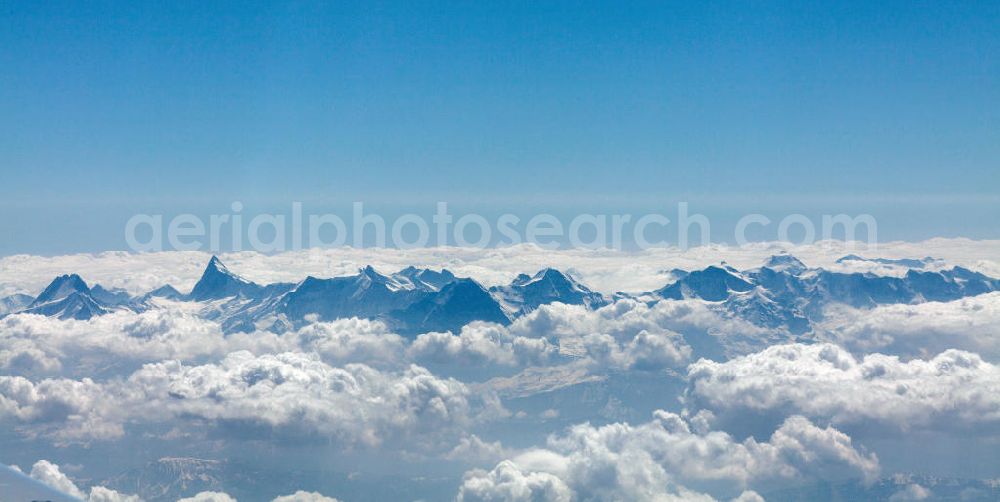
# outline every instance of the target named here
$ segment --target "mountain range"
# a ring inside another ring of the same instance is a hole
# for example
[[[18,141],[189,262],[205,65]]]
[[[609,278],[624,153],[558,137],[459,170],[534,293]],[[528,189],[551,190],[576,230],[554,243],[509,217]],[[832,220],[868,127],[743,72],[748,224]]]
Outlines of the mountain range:
[[[671,270],[673,281],[659,289],[638,294],[620,293],[610,296],[595,292],[565,273],[549,267],[533,275],[521,274],[509,284],[487,288],[471,278],[459,277],[449,271],[410,267],[386,276],[369,266],[348,277],[318,278],[310,276],[297,283],[257,284],[234,273],[213,255],[198,282],[187,295],[167,284],[143,295],[131,296],[123,290],[88,285],[77,273],[56,277],[36,298],[22,294],[0,298],[0,316],[22,313],[81,320],[120,310],[140,312],[157,307],[159,300],[199,302],[202,317],[220,322],[225,333],[268,330],[280,333],[311,322],[353,317],[381,320],[398,333],[409,335],[432,331],[456,331],[473,320],[507,324],[543,305],[558,302],[595,309],[624,298],[651,304],[665,300],[702,300],[724,315],[742,319],[758,326],[784,329],[793,334],[805,334],[831,304],[843,304],[862,309],[879,305],[947,301],[1000,290],[1000,280],[961,267],[929,269],[940,262],[931,258],[908,260],[867,259],[853,255],[842,257],[840,263],[859,261],[904,268],[902,276],[879,275],[871,272],[841,272],[809,267],[789,253],[770,256],[761,267],[740,271],[724,263],[693,271]]]

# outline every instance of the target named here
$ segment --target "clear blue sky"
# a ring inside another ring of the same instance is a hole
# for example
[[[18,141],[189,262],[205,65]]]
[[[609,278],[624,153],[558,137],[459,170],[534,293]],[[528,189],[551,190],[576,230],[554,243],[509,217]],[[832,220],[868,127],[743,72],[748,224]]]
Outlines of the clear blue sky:
[[[260,207],[282,206],[296,199],[319,206],[349,206],[350,201],[419,205],[445,199],[469,205],[560,207],[560,211],[653,209],[683,198],[704,213],[772,210],[874,212],[886,238],[919,239],[941,234],[1000,238],[1000,2],[635,2],[276,3],[238,2],[52,2],[0,2],[0,255],[21,252],[55,253],[123,248],[123,223],[133,212],[225,211],[232,199]]]

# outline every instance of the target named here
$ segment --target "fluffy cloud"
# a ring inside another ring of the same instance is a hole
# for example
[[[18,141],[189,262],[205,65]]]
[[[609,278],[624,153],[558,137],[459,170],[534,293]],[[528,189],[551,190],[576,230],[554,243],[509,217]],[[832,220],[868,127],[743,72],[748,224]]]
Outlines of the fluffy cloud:
[[[932,492],[919,484],[912,483],[892,494],[889,498],[889,502],[908,502],[925,500],[932,496]]]
[[[474,322],[463,327],[458,335],[447,333],[428,333],[418,336],[408,349],[407,354],[414,361],[423,364],[481,367],[484,365],[515,366],[543,365],[553,360],[558,353],[558,349],[543,337],[528,337],[512,335],[505,327],[494,324],[479,322]]]
[[[40,460],[34,464],[30,472],[30,477],[52,488],[77,498],[83,499],[85,496],[81,490],[60,470],[58,466],[46,460]]]
[[[476,435],[472,434],[461,438],[456,446],[443,457],[449,460],[454,460],[463,461],[474,464],[493,464],[507,456],[509,452],[499,441],[489,442],[483,440]]]
[[[62,368],[62,363],[59,354],[51,350],[46,350],[41,339],[13,336],[8,332],[0,332],[0,370],[21,375],[45,375],[58,373]]]
[[[128,495],[100,486],[92,487],[88,496],[67,476],[61,472],[59,466],[46,460],[40,460],[33,465],[30,473],[30,477],[48,486],[73,497],[90,502],[142,502],[140,498],[134,495]]]
[[[206,492],[201,492],[191,497],[183,498],[180,499],[176,502],[237,502],[235,498],[223,492],[205,491]]]
[[[703,414],[688,420],[670,412],[656,411],[653,421],[635,426],[619,423],[598,427],[587,424],[575,425],[563,435],[550,437],[547,448],[529,450],[499,464],[491,471],[474,470],[467,473],[459,493],[460,500],[568,500],[575,497],[584,500],[712,500],[710,496],[697,492],[719,490],[739,493],[745,487],[765,480],[854,474],[870,479],[877,475],[879,466],[877,458],[854,447],[849,437],[832,427],[819,428],[803,417],[791,417],[776,430],[768,442],[759,442],[751,438],[739,442],[725,432],[709,430],[711,416]],[[754,500],[756,493],[744,492],[740,500]]]
[[[314,323],[281,335],[265,331],[224,335],[217,322],[200,318],[189,305],[164,302],[161,308],[139,313],[120,311],[86,320],[63,320],[28,314],[17,314],[0,319],[0,370],[25,376],[61,375],[70,376],[96,376],[100,373],[107,377],[129,373],[145,363],[169,360],[200,362],[219,359],[232,352],[244,350],[259,354],[301,351],[318,353],[329,364],[363,362],[374,367],[399,368],[406,366],[405,352],[408,341],[392,333],[380,322],[354,318]]]
[[[647,344],[647,347],[633,347],[640,350],[649,349],[648,343],[654,343],[665,349],[663,342],[673,346],[670,355],[660,352],[660,362],[672,361],[666,366],[675,366],[686,361],[692,353],[716,355],[737,354],[787,338],[787,333],[756,326],[746,321],[720,313],[716,307],[702,300],[660,301],[651,304],[629,299],[621,299],[605,307],[591,311],[581,306],[558,304],[545,305],[525,316],[516,319],[508,329],[517,336],[534,337],[546,336],[558,338],[563,345],[572,344],[580,345],[586,335],[599,334],[611,336],[621,344],[631,343],[639,334],[646,332],[634,343]],[[651,362],[647,357],[645,363]]]
[[[398,372],[383,372],[365,365],[329,366],[314,355],[295,353],[257,356],[245,351],[230,354],[217,364],[187,366],[175,360],[146,365],[125,380],[114,380],[102,384],[89,380],[49,379],[34,383],[22,377],[0,377],[0,420],[13,422],[32,434],[43,434],[59,441],[114,438],[122,435],[125,423],[154,424],[172,420],[204,420],[221,427],[262,427],[295,435],[319,435],[338,439],[346,445],[377,445],[391,438],[409,437],[411,445],[430,447],[435,439],[457,433],[482,420],[494,419],[506,413],[494,395],[473,393],[458,380],[439,378],[415,365]]]
[[[73,497],[89,502],[142,502],[141,498],[135,495],[129,495],[101,486],[91,487],[89,494],[80,489],[69,477],[62,472],[59,466],[47,460],[39,460],[32,467],[29,476],[34,479],[50,487]],[[291,494],[275,497],[271,502],[339,502],[336,498],[328,497],[316,492],[309,492],[300,490]],[[236,499],[224,492],[212,491],[203,491],[191,497],[178,499],[178,502],[236,502]],[[16,466],[11,466],[19,471]]]
[[[39,375],[63,372],[67,375],[94,376],[98,373],[118,370],[126,372],[145,362],[173,359],[188,361],[220,356],[236,350],[251,350],[258,353],[292,350],[296,340],[291,337],[285,339],[272,333],[237,334],[224,336],[217,322],[198,318],[188,305],[168,305],[163,308],[140,313],[118,312],[85,320],[63,320],[28,314],[11,315],[0,320],[0,369],[25,375]]]
[[[141,498],[135,495],[126,495],[105,487],[98,486],[96,487],[92,487],[88,498],[88,502],[143,502]]]
[[[733,502],[765,502],[765,499],[757,493],[753,491],[745,491],[731,501]]]
[[[334,498],[325,496],[316,492],[308,492],[300,490],[292,494],[277,497],[272,500],[272,502],[338,502],[338,500]]]
[[[609,368],[625,370],[642,370],[646,371],[680,367],[689,359],[691,351],[679,334],[667,331],[659,331],[651,333],[643,329],[630,340],[620,344],[611,335],[593,334],[583,336],[576,340],[563,340],[564,346],[582,348],[584,353],[597,368]]]
[[[48,379],[35,383],[18,376],[0,376],[0,421],[13,423],[29,436],[42,435],[49,437],[59,443],[92,438],[113,438],[121,436],[123,432],[119,410],[105,388],[91,380]]]
[[[140,400],[153,415],[167,412],[177,416],[198,417],[222,423],[249,424],[335,437],[349,444],[357,443],[375,445],[392,436],[409,434],[414,442],[424,442],[453,429],[467,427],[481,418],[491,418],[503,412],[499,404],[492,396],[473,396],[465,385],[455,380],[436,377],[423,368],[412,366],[399,373],[385,373],[361,364],[332,367],[309,355],[297,353],[257,356],[247,352],[229,354],[220,364],[190,366],[169,362],[147,365],[128,379],[127,386],[131,392],[141,393]]]
[[[562,480],[556,476],[545,472],[523,472],[517,465],[510,461],[502,461],[491,471],[476,470],[466,473],[457,497],[458,502],[489,501],[507,501],[511,502],[522,501],[528,502],[535,501],[568,502],[572,499],[572,492]]]
[[[289,345],[297,347],[304,351],[317,352],[325,362],[336,364],[359,362],[378,367],[393,367],[403,364],[407,341],[401,336],[391,333],[383,322],[354,318],[337,320],[330,322],[319,322],[307,325],[294,332],[286,333],[285,340]],[[251,336],[258,336],[264,333],[256,333]]]
[[[829,309],[825,315],[825,320],[816,327],[817,333],[820,338],[848,348],[857,353],[878,352],[927,358],[950,348],[962,349],[978,353],[991,360],[1000,360],[1000,293],[989,293],[949,302],[928,302],[910,305],[905,304],[880,306],[872,309],[861,310],[842,307]]]
[[[651,332],[683,332],[692,331],[764,333],[764,330],[741,320],[721,317],[704,302],[696,300],[690,301],[661,301],[650,305],[639,301],[624,299],[602,308],[592,311],[580,306],[557,303],[542,306],[531,313],[516,320],[509,328],[513,334],[525,336],[552,336],[562,338],[598,333],[611,335],[617,338],[630,338],[644,330]]]
[[[593,312],[581,306],[572,306],[559,303],[546,305],[517,320],[509,327],[477,322],[465,326],[459,334],[431,333],[420,335],[407,350],[408,357],[419,364],[452,370],[458,367],[478,369],[478,376],[483,376],[489,367],[514,368],[554,366],[581,359],[589,363],[592,370],[598,373],[611,369],[647,371],[682,367],[690,360],[691,350],[681,335],[665,326],[686,326],[692,319],[684,319],[687,309],[674,318],[672,308],[680,306],[681,302],[664,302],[669,305],[651,307],[633,300],[623,300]],[[700,310],[705,316],[705,324],[726,322],[713,313]]]
[[[61,320],[23,313],[0,319],[0,370],[28,377],[57,376],[110,378],[129,374],[145,363],[173,360],[197,363],[218,360],[233,352],[244,350],[257,354],[296,352],[316,353],[329,365],[360,363],[382,369],[403,369],[413,363],[431,368],[436,372],[477,381],[534,366],[560,365],[581,357],[594,362],[593,370],[652,370],[683,367],[692,354],[683,337],[669,327],[710,330],[715,333],[738,324],[751,330],[757,329],[736,321],[727,321],[707,310],[702,302],[668,302],[650,307],[641,302],[623,300],[597,311],[560,304],[546,305],[509,327],[475,321],[456,333],[425,333],[411,341],[391,332],[383,322],[355,318],[313,323],[280,335],[268,332],[223,334],[217,322],[200,318],[189,304],[165,302],[162,308],[140,313],[122,311],[86,320]]]
[[[928,360],[915,359],[905,362],[894,356],[871,354],[859,360],[846,350],[832,344],[796,345],[773,346],[761,352],[720,363],[701,359],[689,367],[689,385],[686,398],[689,406],[708,409],[744,420],[747,412],[784,416],[795,413],[844,425],[875,424],[906,430],[922,428],[966,431],[970,428],[995,428],[1000,422],[1000,368],[984,361],[976,354],[955,350],[948,350]]]

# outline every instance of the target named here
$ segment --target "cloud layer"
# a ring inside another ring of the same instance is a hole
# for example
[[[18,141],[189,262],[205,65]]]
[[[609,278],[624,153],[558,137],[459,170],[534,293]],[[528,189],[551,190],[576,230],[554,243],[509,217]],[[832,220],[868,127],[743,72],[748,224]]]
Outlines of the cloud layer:
[[[297,352],[257,356],[245,351],[231,353],[216,364],[188,366],[176,361],[147,364],[126,379],[97,383],[91,380],[47,379],[34,383],[22,377],[0,377],[0,420],[14,422],[28,434],[40,434],[58,441],[118,438],[123,435],[126,424],[138,425],[203,420],[224,431],[229,427],[254,427],[291,435],[315,435],[338,440],[346,446],[377,446],[388,440],[409,437],[411,446],[434,448],[438,439],[455,435],[478,421],[497,418],[506,413],[494,396],[471,393],[465,384],[453,379],[442,379],[415,365],[398,372],[383,372],[359,363],[334,368],[317,357]]]
[[[855,448],[848,436],[831,427],[819,428],[803,417],[791,417],[775,431],[767,443],[748,438],[741,443],[725,432],[710,430],[711,417],[703,414],[687,420],[674,413],[657,410],[652,421],[638,425],[615,423],[600,427],[584,424],[573,426],[564,434],[551,437],[546,448],[528,450],[490,469],[467,472],[459,493],[460,500],[713,500],[696,487],[710,487],[714,491],[739,493],[749,486],[775,479],[809,478],[850,473],[873,479],[880,471],[876,456]],[[740,494],[743,500],[753,500],[755,493]]]
[[[932,358],[904,361],[895,356],[872,354],[859,358],[833,344],[804,345],[795,344],[771,347],[760,352],[721,363],[703,359],[689,366],[689,386],[686,394],[687,404],[695,409],[707,409],[736,418],[748,413],[781,416],[799,414],[841,425],[876,425],[901,430],[924,429],[962,431],[985,428],[995,432],[1000,424],[1000,367],[986,362],[977,354],[956,350],[948,350]]]

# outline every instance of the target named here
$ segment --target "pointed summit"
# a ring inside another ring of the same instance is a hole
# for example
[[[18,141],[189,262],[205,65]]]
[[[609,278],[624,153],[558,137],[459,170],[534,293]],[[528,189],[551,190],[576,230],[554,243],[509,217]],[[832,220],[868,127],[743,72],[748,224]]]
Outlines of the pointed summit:
[[[571,294],[583,290],[590,291],[562,272],[554,268],[545,268],[536,273],[526,285],[537,284],[539,288],[543,288],[553,294],[560,296]]]
[[[60,300],[74,293],[83,293],[89,295],[90,289],[78,274],[61,275],[54,279],[35,300],[31,306],[35,306]]]
[[[392,277],[381,274],[370,264],[359,270],[357,278],[359,287],[363,289],[376,285],[381,286],[391,291],[395,291],[409,289],[413,287],[409,280],[400,281],[397,277],[393,276]]]
[[[98,315],[102,315],[108,312],[108,308],[93,297],[91,289],[87,285],[76,273],[57,277],[23,312],[65,319],[85,320]]]
[[[787,253],[780,253],[782,254],[773,255],[766,260],[764,266],[778,272],[787,272],[794,275],[805,271],[807,268],[804,263],[792,255]]]
[[[242,294],[250,297],[260,292],[261,286],[251,282],[229,271],[218,257],[212,256],[205,269],[201,278],[192,290],[189,297],[196,301],[200,301],[225,298]]]
[[[592,309],[600,307],[607,304],[607,300],[601,294],[594,292],[568,275],[554,268],[544,268],[531,277],[524,274],[519,274],[510,285],[491,288],[492,292],[496,293],[510,310],[522,314],[530,312],[542,305],[557,302],[573,305],[583,305]]]

